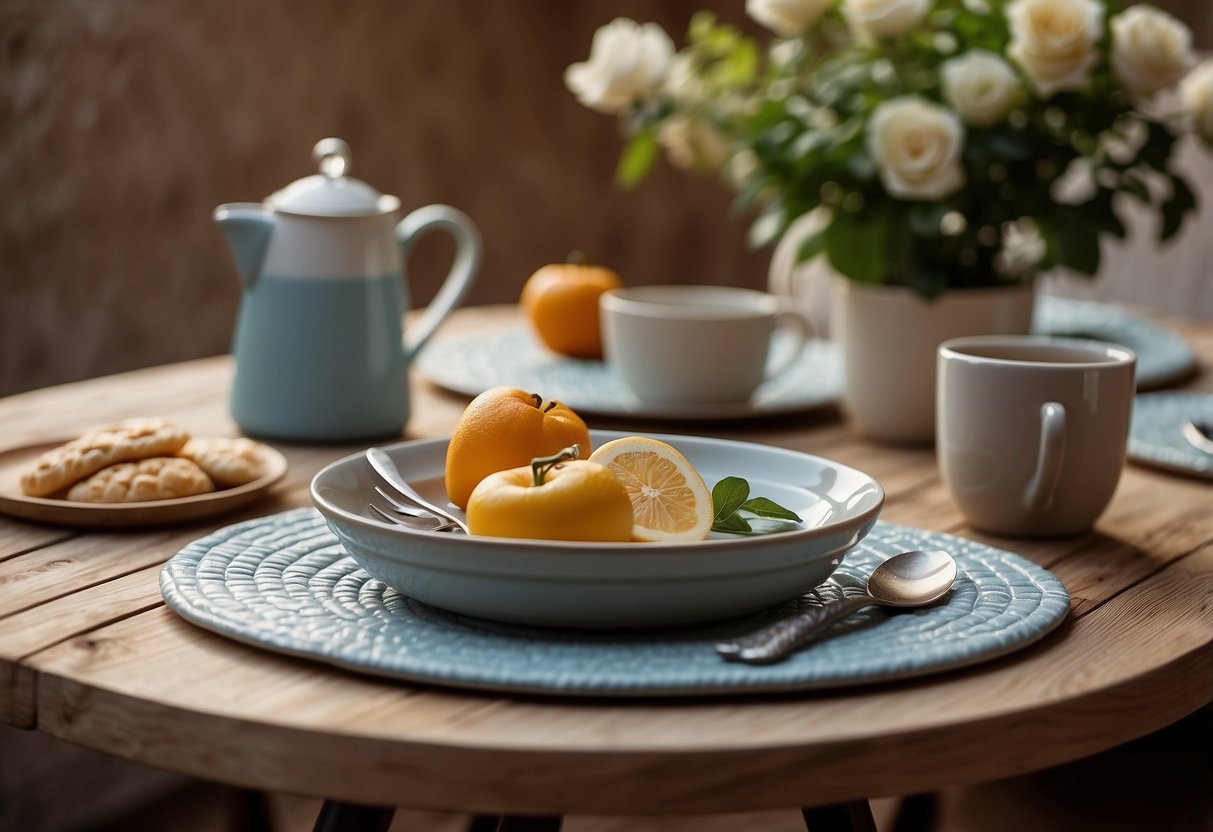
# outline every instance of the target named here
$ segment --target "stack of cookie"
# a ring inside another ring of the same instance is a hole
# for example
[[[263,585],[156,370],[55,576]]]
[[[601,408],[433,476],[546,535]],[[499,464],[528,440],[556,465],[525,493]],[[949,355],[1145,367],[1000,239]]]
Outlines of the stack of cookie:
[[[142,502],[193,496],[242,485],[264,476],[267,467],[259,444],[244,438],[193,438],[184,430],[163,419],[139,418],[89,431],[82,436],[43,454],[35,466],[22,474],[20,484],[24,495],[100,503]]]

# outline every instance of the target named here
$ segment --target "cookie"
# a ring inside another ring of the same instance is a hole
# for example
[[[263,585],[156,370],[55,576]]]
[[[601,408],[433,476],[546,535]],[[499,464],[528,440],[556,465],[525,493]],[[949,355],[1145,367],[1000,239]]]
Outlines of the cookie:
[[[105,468],[73,486],[68,493],[67,500],[97,503],[111,503],[151,501],[198,495],[215,491],[214,484],[204,471],[190,460],[179,457],[154,457],[133,462],[119,463]]]
[[[219,438],[191,438],[178,452],[178,456],[192,460],[222,488],[240,486],[266,475],[267,465],[259,443],[245,438]]]
[[[171,456],[189,440],[189,434],[165,420],[153,418],[128,419],[120,424],[95,429],[76,439],[44,453],[34,468],[21,474],[20,484],[23,494],[39,497],[51,495],[111,465],[158,456]]]

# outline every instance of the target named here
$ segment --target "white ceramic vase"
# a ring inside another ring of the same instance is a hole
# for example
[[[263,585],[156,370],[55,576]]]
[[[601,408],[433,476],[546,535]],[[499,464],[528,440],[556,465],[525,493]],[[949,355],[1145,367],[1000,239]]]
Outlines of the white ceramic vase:
[[[935,367],[937,346],[947,339],[969,335],[1027,334],[1030,330],[1035,291],[1030,285],[952,290],[929,302],[908,288],[858,283],[839,276],[822,255],[799,265],[795,259],[802,241],[828,223],[829,214],[819,209],[800,218],[785,233],[772,256],[767,287],[774,293],[791,297],[819,334],[826,333],[840,343],[844,358],[843,408],[856,429],[864,436],[878,441],[900,444],[923,444],[933,442],[935,426]]]
[[[967,335],[1026,334],[1030,329],[1035,292],[1030,285],[952,290],[929,302],[905,287],[868,285],[837,277],[833,278],[832,319],[835,339],[840,343],[844,361],[843,408],[860,434],[878,441],[901,444],[929,443],[935,438],[936,350],[943,341]]]

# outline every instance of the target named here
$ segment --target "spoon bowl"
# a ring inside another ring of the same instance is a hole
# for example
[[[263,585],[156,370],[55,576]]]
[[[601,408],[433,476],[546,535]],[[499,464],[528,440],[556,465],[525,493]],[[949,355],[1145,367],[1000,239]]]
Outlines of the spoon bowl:
[[[1194,447],[1208,454],[1213,454],[1213,425],[1193,419],[1186,421],[1182,429],[1185,439]]]
[[[917,607],[929,604],[941,598],[951,590],[957,575],[956,563],[949,553],[941,550],[922,551],[916,550],[893,555],[872,572],[863,595],[845,598],[820,606],[810,608],[736,640],[717,643],[714,648],[725,660],[756,664],[770,664],[783,660],[809,642],[830,624],[866,606]]]

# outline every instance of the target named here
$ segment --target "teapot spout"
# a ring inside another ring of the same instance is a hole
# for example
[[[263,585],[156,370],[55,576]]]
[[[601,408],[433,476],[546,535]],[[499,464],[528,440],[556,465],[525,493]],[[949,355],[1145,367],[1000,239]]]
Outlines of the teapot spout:
[[[259,203],[232,203],[218,206],[214,212],[214,218],[227,235],[233,252],[239,274],[247,287],[251,287],[261,273],[269,243],[275,226],[274,214]]]

